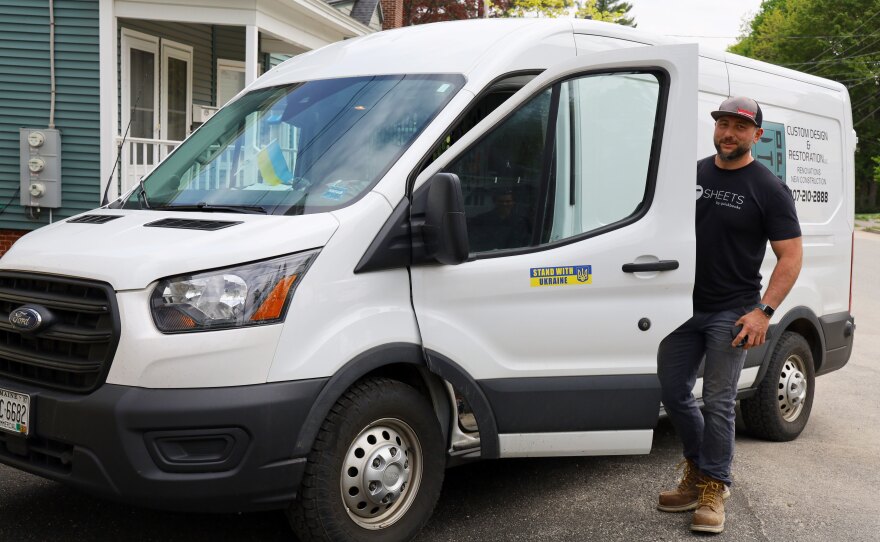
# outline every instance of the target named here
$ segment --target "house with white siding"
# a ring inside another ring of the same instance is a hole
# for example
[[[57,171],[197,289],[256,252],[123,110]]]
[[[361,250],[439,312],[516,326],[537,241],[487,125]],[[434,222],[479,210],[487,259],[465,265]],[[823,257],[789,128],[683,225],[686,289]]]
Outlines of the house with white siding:
[[[255,78],[287,58],[342,40],[401,25],[403,0],[69,0],[0,0],[0,239],[0,255],[20,236],[41,226],[97,207],[106,193],[111,199],[132,186],[193,130]],[[28,158],[38,157],[42,149],[29,147],[21,128],[60,131],[60,179],[41,184],[60,191],[60,206],[48,207],[39,203],[50,200],[30,195],[27,182],[40,181],[40,174],[27,171]]]

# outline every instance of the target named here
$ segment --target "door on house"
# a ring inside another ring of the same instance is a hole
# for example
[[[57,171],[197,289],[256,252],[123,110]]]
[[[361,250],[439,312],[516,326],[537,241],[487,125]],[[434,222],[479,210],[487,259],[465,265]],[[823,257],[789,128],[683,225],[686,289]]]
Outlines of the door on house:
[[[191,46],[186,45],[128,29],[123,29],[121,51],[121,137],[125,140],[122,147],[121,191],[133,186],[148,173],[182,140],[189,134],[191,125],[193,50]]]

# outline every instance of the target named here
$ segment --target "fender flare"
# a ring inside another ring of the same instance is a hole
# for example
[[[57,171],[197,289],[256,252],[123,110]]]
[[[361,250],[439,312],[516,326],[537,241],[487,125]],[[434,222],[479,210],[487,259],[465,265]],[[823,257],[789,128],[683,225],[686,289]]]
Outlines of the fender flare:
[[[814,356],[819,355],[813,360],[817,371],[822,366],[825,350],[825,339],[822,327],[817,316],[810,308],[803,306],[797,306],[788,311],[783,317],[778,324],[771,326],[772,331],[770,339],[754,354],[761,357],[760,369],[757,376],[751,387],[756,388],[766,375],[772,353],[783,332],[789,328],[795,320],[807,320],[812,327],[818,342],[817,348],[812,348]],[[809,343],[810,338],[805,336]]]
[[[497,458],[499,454],[499,445],[495,420],[487,399],[477,384],[461,367],[442,355],[430,352],[426,353],[419,345],[410,343],[391,343],[372,348],[360,354],[344,365],[325,383],[308,413],[298,433],[292,454],[296,457],[308,457],[321,426],[335,403],[356,381],[373,371],[389,365],[402,364],[411,365],[416,368],[427,369],[433,374],[450,382],[468,401],[472,408],[479,427],[481,442],[481,457]],[[434,390],[430,383],[426,383],[432,395],[429,399],[435,404]]]
[[[358,380],[370,372],[384,366],[401,363],[425,367],[424,358],[418,345],[407,343],[392,343],[375,347],[363,352],[348,362],[327,380],[311,407],[299,431],[293,451],[293,457],[304,457],[310,453],[320,428],[336,401]]]
[[[432,350],[425,350],[429,370],[447,381],[466,398],[473,412],[478,426],[480,438],[480,458],[500,458],[500,446],[496,421],[490,404],[482,389],[474,379],[459,365],[445,356]]]

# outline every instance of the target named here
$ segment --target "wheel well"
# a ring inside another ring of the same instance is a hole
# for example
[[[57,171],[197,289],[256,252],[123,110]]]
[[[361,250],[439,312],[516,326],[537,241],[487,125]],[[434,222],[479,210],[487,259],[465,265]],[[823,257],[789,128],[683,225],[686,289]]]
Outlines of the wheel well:
[[[813,357],[814,367],[817,373],[824,360],[824,351],[819,333],[814,324],[809,319],[801,318],[791,322],[784,331],[791,331],[800,334],[808,343]]]
[[[434,409],[442,429],[444,439],[448,441],[452,411],[449,397],[441,379],[423,367],[407,363],[393,363],[378,367],[363,375],[360,380],[375,377],[382,377],[402,382],[412,387],[429,400]]]

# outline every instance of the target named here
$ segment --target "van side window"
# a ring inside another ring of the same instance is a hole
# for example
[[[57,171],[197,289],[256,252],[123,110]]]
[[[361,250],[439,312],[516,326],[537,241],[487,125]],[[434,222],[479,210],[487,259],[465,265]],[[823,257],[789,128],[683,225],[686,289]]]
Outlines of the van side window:
[[[462,185],[471,251],[478,252],[520,248],[530,246],[537,219],[546,132],[552,94],[552,89],[547,89],[509,117],[478,143],[456,159],[444,170],[458,175]]]
[[[538,246],[581,235],[623,221],[643,208],[649,183],[648,172],[652,153],[661,84],[653,73],[620,72],[585,76],[561,82],[534,97],[446,167],[444,171],[457,174],[462,183],[471,253],[481,253]]]
[[[435,147],[429,159],[425,161],[420,170],[423,170],[441,155],[450,147],[482,120],[535,77],[538,73],[529,73],[509,76],[493,83],[462,117],[447,134],[445,138]]]
[[[616,73],[578,78],[560,84],[560,98],[556,126],[555,165],[551,185],[555,186],[552,221],[541,240],[552,242],[585,233],[627,218],[639,209],[645,197],[660,89],[658,78],[651,73]]]

